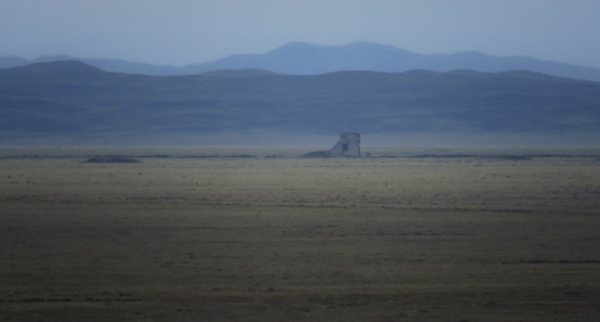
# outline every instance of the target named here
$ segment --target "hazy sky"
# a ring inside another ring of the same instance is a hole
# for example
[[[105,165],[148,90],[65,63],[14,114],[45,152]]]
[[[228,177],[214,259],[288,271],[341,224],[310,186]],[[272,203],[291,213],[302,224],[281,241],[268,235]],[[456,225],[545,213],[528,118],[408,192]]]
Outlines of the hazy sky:
[[[418,53],[453,53],[472,50],[494,55],[524,55],[600,68],[600,0],[128,0],[0,0],[0,55],[18,55],[29,59],[48,54],[63,54],[87,58],[115,58],[159,64],[181,65],[211,61],[237,53],[263,53],[289,42],[300,41],[323,45],[344,45],[359,40],[391,45]]]

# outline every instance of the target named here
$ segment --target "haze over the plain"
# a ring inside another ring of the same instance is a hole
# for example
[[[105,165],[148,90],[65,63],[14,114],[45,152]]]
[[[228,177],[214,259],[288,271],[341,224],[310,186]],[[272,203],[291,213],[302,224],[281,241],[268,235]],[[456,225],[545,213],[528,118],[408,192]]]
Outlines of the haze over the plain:
[[[156,0],[101,1],[97,0],[56,0],[50,1],[28,0],[0,0],[0,55],[16,55],[31,59],[43,55],[64,54],[77,57],[98,58],[116,58],[155,64],[184,65],[211,61],[235,54],[266,52],[286,43],[298,41],[324,45],[342,45],[357,41],[366,41],[385,44],[420,53],[452,53],[473,50],[492,55],[523,55],[587,66],[600,67],[600,42],[595,41],[600,27],[600,1],[590,0],[567,1],[561,0],[515,0],[493,1],[459,0],[455,1],[435,0],[404,1],[388,0],[361,1],[357,0],[293,0],[289,1],[269,0],[229,0],[225,1],[183,0],[168,1]]]

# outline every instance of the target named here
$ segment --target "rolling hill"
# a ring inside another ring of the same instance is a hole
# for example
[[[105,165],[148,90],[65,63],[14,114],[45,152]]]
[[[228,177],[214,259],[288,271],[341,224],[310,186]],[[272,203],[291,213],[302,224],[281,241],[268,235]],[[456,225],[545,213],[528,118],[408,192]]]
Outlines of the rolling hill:
[[[426,55],[414,53],[395,47],[365,42],[357,42],[343,46],[321,46],[305,43],[290,43],[263,54],[255,54],[235,55],[212,62],[195,64],[184,66],[160,66],[114,59],[100,59],[76,58],[62,55],[56,56],[44,56],[32,61],[13,56],[0,57],[0,68],[15,67],[37,62],[47,62],[65,60],[78,60],[106,71],[134,74],[157,75],[186,75],[226,69],[262,69],[284,74],[315,75],[339,71],[354,70],[374,71],[392,73],[421,69],[442,72],[460,69],[470,69],[483,72],[498,72],[514,70],[526,70],[556,76],[597,81],[600,82],[600,68],[585,67],[550,61],[545,61],[523,56],[500,57],[487,55],[472,51],[453,54],[444,54]]]
[[[75,138],[82,144],[93,141],[105,144],[118,144],[125,138],[159,137],[268,131],[298,136],[335,134],[345,131],[356,131],[367,134],[430,133],[443,136],[453,133],[470,133],[474,135],[509,135],[528,133],[551,135],[600,132],[600,83],[556,77],[524,71],[485,73],[468,70],[441,72],[418,70],[399,73],[348,71],[314,75],[284,75],[262,70],[230,70],[183,76],[144,76],[110,72],[76,61],[64,61],[36,64],[0,70],[0,144],[9,144],[29,139],[58,137]]]

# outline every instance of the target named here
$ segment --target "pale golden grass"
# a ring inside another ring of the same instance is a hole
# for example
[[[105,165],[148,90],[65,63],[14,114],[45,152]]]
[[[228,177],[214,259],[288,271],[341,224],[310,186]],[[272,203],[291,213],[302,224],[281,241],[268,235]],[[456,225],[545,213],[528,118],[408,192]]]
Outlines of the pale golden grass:
[[[600,163],[593,158],[536,158],[526,161],[473,158],[413,158],[299,159],[291,157],[309,149],[222,150],[215,155],[242,154],[262,155],[258,159],[204,158],[143,158],[141,164],[83,164],[81,158],[0,159],[0,239],[3,252],[0,261],[0,317],[4,320],[80,321],[85,320],[226,321],[305,320],[336,321],[356,320],[459,321],[561,320],[594,321],[599,317],[600,229]],[[436,152],[387,148],[376,153],[402,155]],[[180,150],[178,155],[207,154],[210,150]],[[511,154],[504,150],[471,150],[481,154]],[[278,159],[263,159],[267,155],[283,155]],[[152,150],[150,154],[175,154]],[[86,150],[77,155],[93,155]]]

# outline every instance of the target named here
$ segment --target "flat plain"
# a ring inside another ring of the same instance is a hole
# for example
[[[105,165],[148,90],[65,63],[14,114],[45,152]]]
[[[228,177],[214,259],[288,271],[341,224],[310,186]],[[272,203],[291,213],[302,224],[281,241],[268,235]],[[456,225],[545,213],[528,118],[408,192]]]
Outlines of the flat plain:
[[[314,149],[307,147],[236,148],[230,147],[170,148],[6,148],[0,150],[0,321],[464,321],[599,321],[600,309],[600,148],[463,148],[370,148],[372,157],[344,159],[305,159],[297,157]],[[83,163],[87,156],[125,155],[135,157],[140,163]]]

